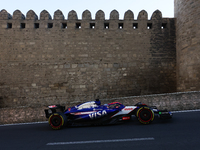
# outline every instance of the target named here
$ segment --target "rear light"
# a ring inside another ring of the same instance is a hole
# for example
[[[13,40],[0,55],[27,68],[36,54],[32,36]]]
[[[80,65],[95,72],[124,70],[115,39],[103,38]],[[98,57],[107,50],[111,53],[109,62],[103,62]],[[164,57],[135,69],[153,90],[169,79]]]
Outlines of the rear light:
[[[52,108],[58,107],[56,105],[52,105],[47,107]]]
[[[122,117],[122,120],[130,120],[130,116],[126,116],[128,117]]]

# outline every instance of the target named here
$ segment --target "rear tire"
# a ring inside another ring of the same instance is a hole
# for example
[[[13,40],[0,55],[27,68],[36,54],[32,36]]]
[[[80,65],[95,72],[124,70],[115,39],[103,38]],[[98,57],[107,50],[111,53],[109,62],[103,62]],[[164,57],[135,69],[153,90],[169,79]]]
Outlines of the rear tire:
[[[148,107],[142,107],[138,109],[136,115],[137,118],[139,122],[143,124],[147,124],[151,123],[154,119],[154,112]]]
[[[66,126],[67,122],[67,117],[64,113],[58,112],[54,113],[49,117],[49,124],[51,128],[56,130],[60,129],[65,126]]]

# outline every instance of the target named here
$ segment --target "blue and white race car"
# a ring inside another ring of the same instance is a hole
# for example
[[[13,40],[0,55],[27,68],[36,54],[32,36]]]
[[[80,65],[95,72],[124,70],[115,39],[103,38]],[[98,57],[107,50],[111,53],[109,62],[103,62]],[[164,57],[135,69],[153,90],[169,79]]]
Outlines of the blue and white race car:
[[[158,110],[157,107],[153,106],[147,106],[146,104],[138,103],[136,105],[132,106],[125,106],[119,102],[115,102],[107,104],[101,105],[101,102],[97,99],[96,101],[92,101],[83,103],[82,104],[71,107],[65,110],[65,106],[55,105],[48,106],[48,109],[45,109],[46,118],[48,118],[49,125],[50,125],[52,129],[61,129],[62,127],[69,126],[90,125],[97,125],[114,124],[122,122],[126,120],[130,120],[132,116],[136,116],[139,122],[143,124],[147,124],[151,123],[154,119],[154,114],[158,115],[159,118],[164,119],[168,119],[172,117],[172,113],[166,110]]]

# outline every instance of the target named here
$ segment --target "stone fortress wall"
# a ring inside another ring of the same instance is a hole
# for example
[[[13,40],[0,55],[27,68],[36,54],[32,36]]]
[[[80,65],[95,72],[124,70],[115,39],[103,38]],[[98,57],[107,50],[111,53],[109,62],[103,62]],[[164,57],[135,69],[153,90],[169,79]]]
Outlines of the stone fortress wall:
[[[176,36],[176,40],[177,46],[176,44],[177,58],[177,91],[191,91],[200,90],[200,1],[196,0],[175,0],[175,7],[176,29]]]
[[[175,18],[163,18],[161,13],[158,9],[153,13],[149,21],[147,11],[141,11],[135,21],[133,12],[129,10],[125,12],[123,21],[119,19],[119,13],[114,9],[110,14],[110,18],[106,21],[104,12],[100,10],[96,13],[95,19],[91,19],[91,13],[87,10],[82,13],[82,19],[78,19],[77,15],[75,11],[69,11],[67,20],[61,11],[57,10],[52,18],[49,13],[45,10],[41,12],[39,17],[31,10],[27,12],[26,16],[22,14],[18,9],[11,15],[5,10],[0,11],[0,107],[12,107],[25,106],[27,107],[44,106],[52,104],[64,104],[70,101],[82,101],[93,100],[97,98],[103,99],[108,98],[128,96],[133,96],[150,94],[169,93],[176,91],[176,45]]]
[[[194,0],[174,0],[174,7],[175,18],[163,18],[162,13],[158,10],[153,13],[149,21],[147,11],[141,11],[135,21],[133,12],[129,10],[124,14],[124,19],[120,20],[118,11],[114,10],[110,13],[110,18],[106,21],[104,12],[100,10],[96,14],[95,19],[91,19],[91,13],[87,10],[83,12],[82,19],[78,19],[77,15],[75,11],[70,11],[66,19],[61,11],[57,10],[52,18],[46,10],[42,11],[39,17],[31,10],[24,16],[18,9],[11,15],[5,10],[0,11],[0,124],[4,124],[24,122],[45,121],[44,110],[48,104],[61,104],[67,107],[72,106],[81,102],[100,98],[103,104],[115,101],[119,101],[125,105],[133,105],[140,101],[149,105],[154,105],[159,108],[173,110],[196,109],[200,109],[200,86],[199,82],[200,78],[200,15],[200,1]]]

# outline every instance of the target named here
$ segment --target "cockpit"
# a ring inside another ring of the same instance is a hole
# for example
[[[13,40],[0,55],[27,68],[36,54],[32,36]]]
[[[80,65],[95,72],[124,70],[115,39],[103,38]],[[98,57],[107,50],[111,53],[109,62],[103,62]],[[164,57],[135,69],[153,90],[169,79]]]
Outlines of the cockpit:
[[[98,106],[95,101],[91,101],[89,102],[88,102],[81,104],[75,107],[79,110],[82,109],[84,109],[93,108],[98,107]]]
[[[118,102],[115,102],[107,104],[107,108],[111,109],[124,108],[125,106]]]

